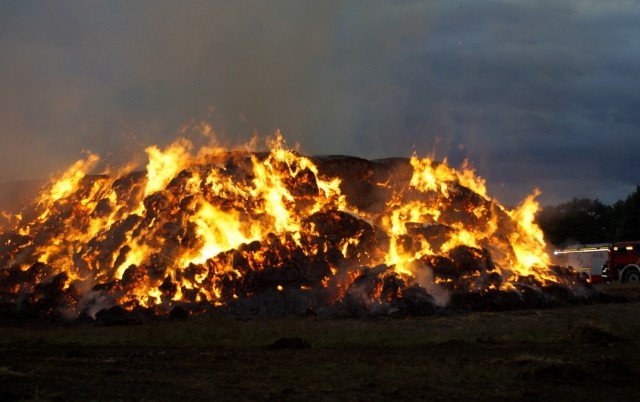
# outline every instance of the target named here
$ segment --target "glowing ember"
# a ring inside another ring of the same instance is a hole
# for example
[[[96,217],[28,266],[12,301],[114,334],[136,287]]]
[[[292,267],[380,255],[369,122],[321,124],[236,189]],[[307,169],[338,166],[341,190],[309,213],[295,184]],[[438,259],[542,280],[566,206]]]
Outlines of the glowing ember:
[[[521,300],[550,287],[560,287],[572,294],[586,286],[572,273],[550,265],[542,233],[533,220],[538,207],[533,194],[517,210],[506,209],[487,195],[485,183],[466,163],[459,171],[429,158],[394,159],[371,161],[345,157],[306,158],[286,148],[279,133],[269,144],[270,152],[232,151],[210,146],[193,155],[191,142],[181,139],[162,150],[154,146],[146,149],[149,160],[145,172],[131,172],[114,176],[86,174],[99,162],[96,154],[78,162],[41,192],[38,201],[10,219],[11,226],[0,230],[0,294],[3,301],[42,314],[93,315],[101,309],[119,305],[127,310],[146,307],[157,312],[168,311],[175,306],[240,306],[247,300],[269,303],[272,297],[291,297],[301,304],[298,309],[343,308],[368,312],[404,310],[421,314],[470,294],[482,296],[512,294]]]

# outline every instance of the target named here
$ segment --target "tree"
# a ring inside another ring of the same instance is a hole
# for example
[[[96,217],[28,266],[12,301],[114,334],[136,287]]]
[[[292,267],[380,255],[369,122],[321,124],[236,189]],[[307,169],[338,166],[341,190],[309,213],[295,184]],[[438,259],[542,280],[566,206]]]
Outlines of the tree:
[[[575,198],[568,202],[553,206],[546,207],[538,214],[537,221],[544,233],[547,241],[557,246],[563,246],[572,243],[588,244],[593,243],[599,243],[611,241],[611,208],[598,200]]]
[[[612,219],[613,223],[612,228],[612,233],[613,241],[623,241],[640,240],[640,186],[637,186],[634,192],[623,201],[616,202],[612,208]]]

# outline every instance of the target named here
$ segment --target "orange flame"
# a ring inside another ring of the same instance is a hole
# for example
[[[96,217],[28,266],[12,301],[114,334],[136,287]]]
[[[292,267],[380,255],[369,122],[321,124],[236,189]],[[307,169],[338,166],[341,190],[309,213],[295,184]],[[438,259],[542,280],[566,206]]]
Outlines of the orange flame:
[[[254,272],[280,269],[282,262],[308,258],[299,269],[309,269],[305,264],[316,264],[320,273],[294,284],[272,283],[269,288],[281,291],[290,288],[306,290],[318,286],[335,288],[340,298],[358,275],[359,266],[385,264],[410,284],[425,276],[422,270],[433,267],[435,257],[453,253],[460,245],[488,252],[502,281],[490,285],[512,290],[516,278],[532,276],[540,281],[559,281],[548,268],[550,262],[541,230],[533,220],[538,209],[537,190],[515,210],[508,210],[487,195],[485,180],[477,176],[466,161],[459,170],[426,158],[410,157],[411,177],[404,186],[394,176],[371,185],[389,190],[385,206],[371,211],[359,211],[342,192],[342,178],[323,175],[314,161],[286,148],[283,137],[277,132],[268,153],[232,151],[215,146],[205,147],[193,156],[192,143],[181,138],[162,150],[153,145],[145,149],[148,157],[145,176],[132,171],[119,177],[88,176],[100,158],[93,154],[77,162],[40,194],[37,204],[19,215],[11,230],[28,239],[28,243],[17,245],[9,239],[3,246],[11,251],[4,261],[5,269],[16,266],[25,271],[37,261],[53,268],[49,275],[66,273],[68,286],[79,280],[111,285],[118,304],[152,306],[181,301],[207,301],[216,304],[253,292],[240,287],[228,289],[229,283],[236,283]],[[451,282],[428,275],[435,284]]]

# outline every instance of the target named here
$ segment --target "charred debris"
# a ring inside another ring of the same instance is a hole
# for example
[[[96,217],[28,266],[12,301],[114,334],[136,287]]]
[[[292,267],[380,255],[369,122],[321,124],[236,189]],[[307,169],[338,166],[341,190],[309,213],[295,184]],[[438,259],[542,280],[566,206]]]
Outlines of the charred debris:
[[[23,209],[20,223],[0,232],[0,317],[4,320],[41,318],[110,325],[132,324],[156,320],[181,320],[195,314],[217,313],[244,316],[275,316],[291,314],[304,316],[357,317],[448,314],[469,311],[498,311],[608,300],[575,272],[560,266],[541,267],[545,275],[521,273],[503,265],[514,252],[508,236],[518,230],[511,215],[492,201],[453,180],[446,181],[446,190],[419,191],[410,184],[415,170],[408,158],[369,160],[345,156],[309,157],[316,169],[269,160],[270,153],[239,156],[231,153],[181,170],[161,190],[145,195],[146,172],[135,171],[114,179],[104,175],[85,175],[71,194],[47,204],[35,203]],[[215,190],[207,174],[213,171],[226,182],[252,188],[256,173],[251,163],[266,161],[281,174],[281,183],[290,196],[285,200],[290,210],[297,213],[298,230],[271,230],[263,236],[217,252],[196,263],[182,258],[187,251],[204,247],[193,216],[204,201],[244,222],[261,222],[269,219],[261,195],[227,189]],[[406,204],[417,201],[438,208],[438,221],[406,221],[400,234],[391,233],[382,220],[391,203]],[[334,201],[313,208],[314,200],[322,194],[318,179],[338,178],[343,204]],[[462,229],[486,232],[489,225],[495,226],[491,235],[483,237],[472,245],[460,244],[444,248]],[[400,269],[385,258],[393,246],[414,257]],[[65,245],[68,232],[93,232],[87,240]],[[142,259],[129,263],[136,247],[149,251]],[[97,231],[89,226],[96,220],[110,220]],[[426,244],[431,252],[421,253]]]

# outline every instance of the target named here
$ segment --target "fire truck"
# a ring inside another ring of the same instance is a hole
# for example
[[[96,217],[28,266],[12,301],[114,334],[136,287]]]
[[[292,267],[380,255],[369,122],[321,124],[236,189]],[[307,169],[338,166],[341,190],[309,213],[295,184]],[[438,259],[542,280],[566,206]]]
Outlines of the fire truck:
[[[628,283],[636,283],[640,282],[640,241],[630,241],[628,242],[623,242],[592,244],[574,246],[554,251],[554,255],[558,256],[562,263],[573,267],[580,272],[588,276],[592,283],[617,281]]]

